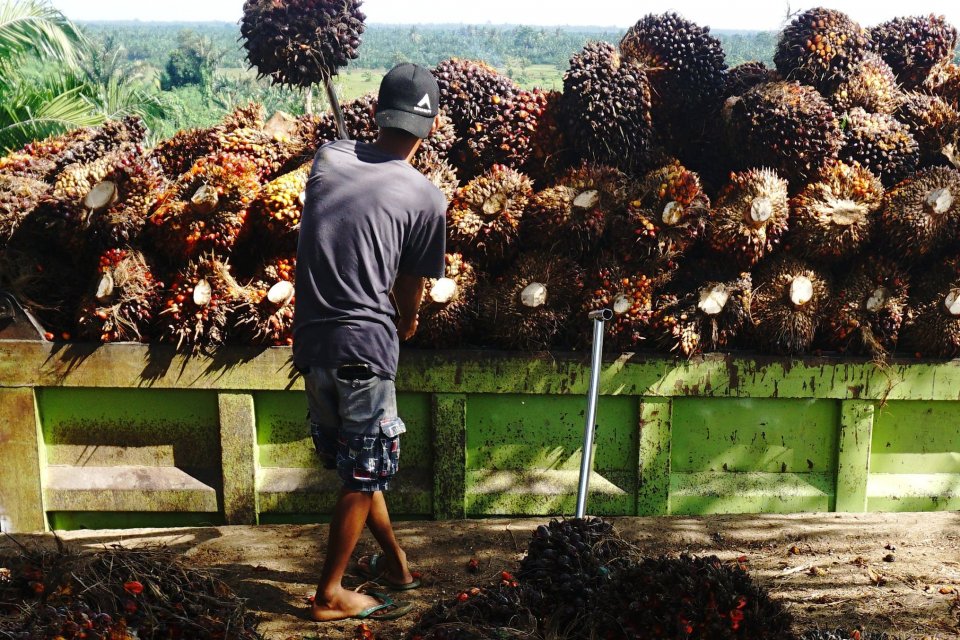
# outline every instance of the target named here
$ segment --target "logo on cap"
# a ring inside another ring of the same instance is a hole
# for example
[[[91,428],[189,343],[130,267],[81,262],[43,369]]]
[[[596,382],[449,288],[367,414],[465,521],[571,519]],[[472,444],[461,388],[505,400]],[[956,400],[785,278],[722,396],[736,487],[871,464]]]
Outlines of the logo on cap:
[[[432,114],[432,109],[429,94],[425,94],[418,104],[413,108],[417,111],[420,111],[428,114]]]

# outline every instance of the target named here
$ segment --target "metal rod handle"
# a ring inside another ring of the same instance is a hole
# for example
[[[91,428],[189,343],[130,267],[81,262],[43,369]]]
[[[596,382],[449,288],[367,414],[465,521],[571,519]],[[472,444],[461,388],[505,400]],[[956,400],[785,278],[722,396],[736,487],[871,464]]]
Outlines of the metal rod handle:
[[[336,123],[339,136],[341,140],[349,140],[350,137],[345,124],[344,118],[331,78],[328,74],[324,79],[324,83],[327,95],[334,117]]]
[[[590,476],[593,466],[593,446],[595,434],[600,372],[602,363],[602,356],[605,322],[612,319],[613,315],[609,308],[590,312],[587,316],[594,322],[593,331],[593,346],[591,362],[591,372],[588,393],[588,402],[586,416],[583,448],[577,497],[576,518],[583,518],[585,515]]]

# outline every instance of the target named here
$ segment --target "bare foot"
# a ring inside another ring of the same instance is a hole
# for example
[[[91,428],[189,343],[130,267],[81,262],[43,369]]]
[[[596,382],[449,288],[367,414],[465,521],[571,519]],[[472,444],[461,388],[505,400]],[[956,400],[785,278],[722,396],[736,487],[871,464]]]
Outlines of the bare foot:
[[[310,613],[312,620],[319,622],[330,622],[350,618],[371,607],[382,603],[378,600],[370,596],[341,588],[338,592],[326,598],[318,593],[315,597]]]
[[[392,558],[387,554],[381,554],[378,563],[378,567],[382,572],[379,577],[391,584],[396,585],[404,585],[414,582],[414,577],[410,571],[408,566],[405,552],[400,549],[398,557]],[[370,569],[370,563],[373,556],[364,556],[358,560],[358,565],[364,568],[367,573],[372,573]]]

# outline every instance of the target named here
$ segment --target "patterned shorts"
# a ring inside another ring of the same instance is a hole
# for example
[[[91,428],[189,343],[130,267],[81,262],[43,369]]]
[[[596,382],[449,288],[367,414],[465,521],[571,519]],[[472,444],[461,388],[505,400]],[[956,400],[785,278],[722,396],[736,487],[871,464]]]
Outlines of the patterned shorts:
[[[386,491],[399,466],[400,435],[406,431],[402,420],[397,416],[395,387],[392,380],[375,377],[368,380],[340,380],[336,375],[336,370],[311,369],[305,377],[309,408],[310,431],[316,449],[325,468],[336,469],[347,490],[366,492]]]

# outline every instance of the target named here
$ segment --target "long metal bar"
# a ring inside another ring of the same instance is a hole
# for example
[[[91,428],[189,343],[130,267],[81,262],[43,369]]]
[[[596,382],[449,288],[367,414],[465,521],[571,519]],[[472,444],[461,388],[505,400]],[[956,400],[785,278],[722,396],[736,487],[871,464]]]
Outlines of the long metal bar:
[[[588,400],[586,416],[583,448],[577,497],[576,517],[581,518],[585,517],[590,475],[593,467],[593,448],[595,434],[600,372],[602,364],[602,354],[605,323],[613,318],[613,313],[608,308],[591,312],[587,317],[593,321],[593,347],[591,363],[591,372],[588,393]]]
[[[324,77],[324,84],[329,102],[332,109],[340,139],[349,141],[350,137],[346,127],[343,114],[330,76]]]

